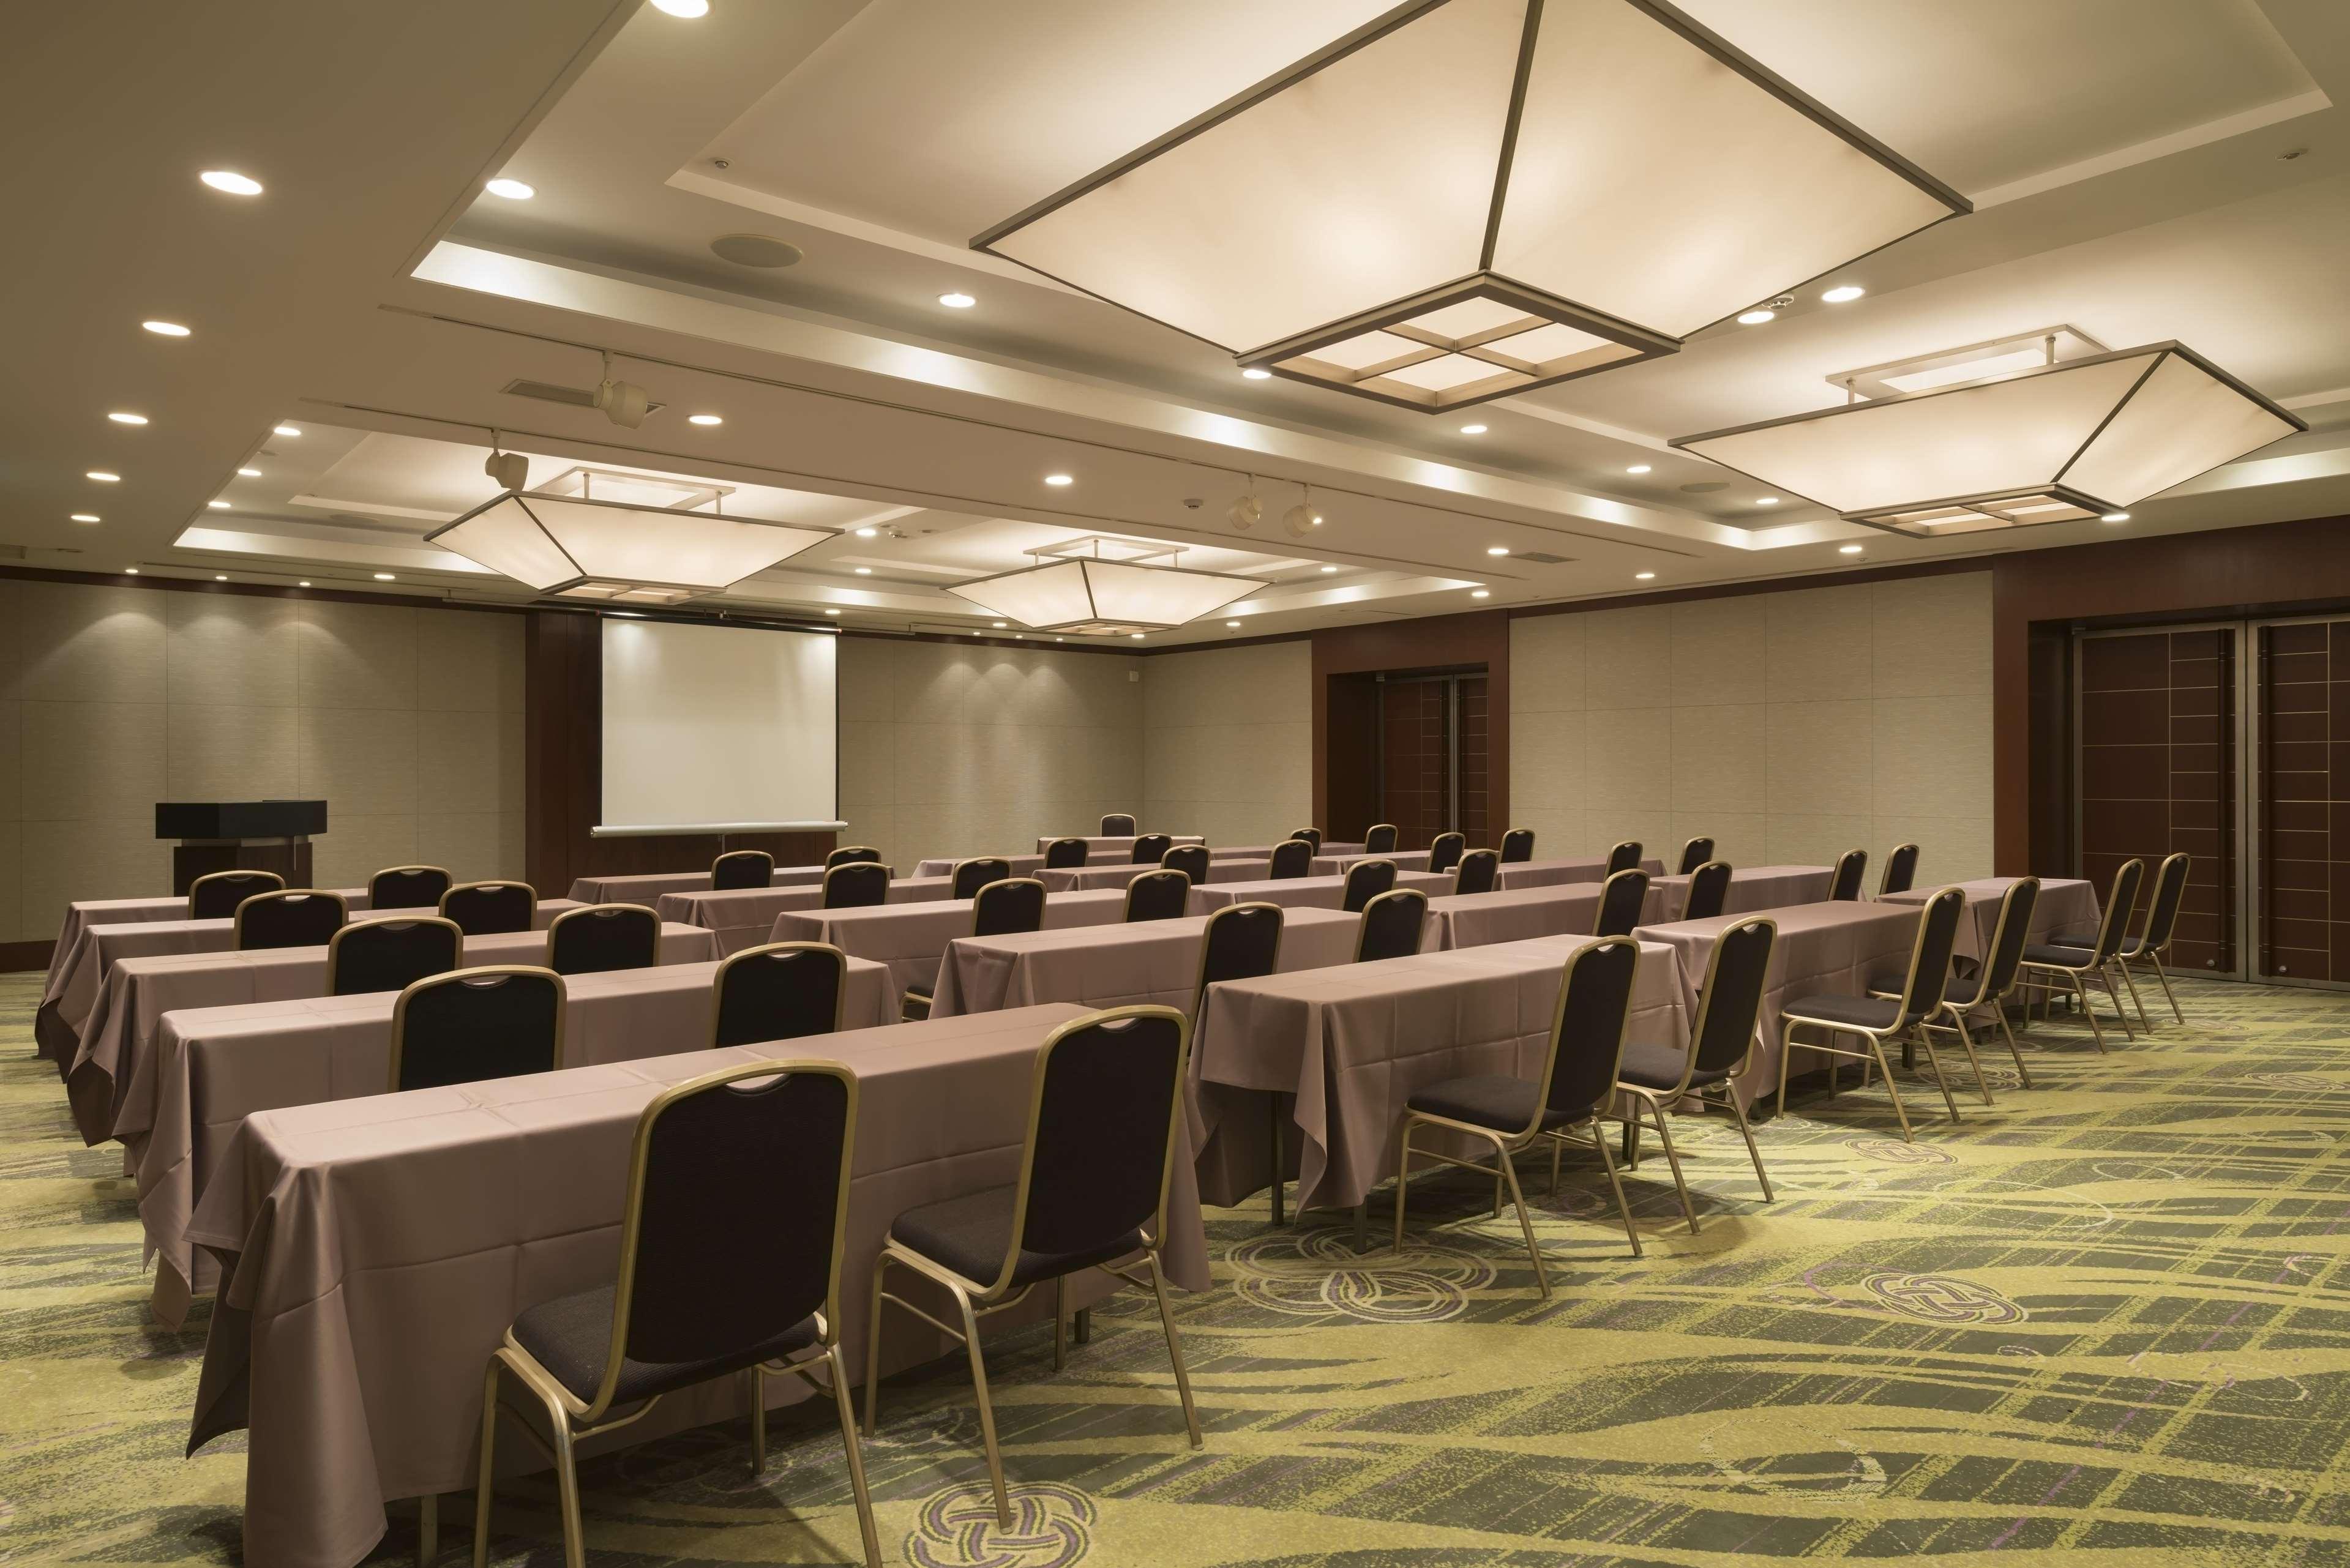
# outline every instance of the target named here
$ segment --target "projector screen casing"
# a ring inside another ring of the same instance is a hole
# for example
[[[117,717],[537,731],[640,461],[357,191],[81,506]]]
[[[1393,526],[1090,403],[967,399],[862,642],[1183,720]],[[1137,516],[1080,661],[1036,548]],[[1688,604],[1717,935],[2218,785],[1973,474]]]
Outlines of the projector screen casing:
[[[600,623],[602,676],[600,834],[623,829],[709,833],[777,827],[832,828],[837,826],[837,636],[828,633],[606,617]]]

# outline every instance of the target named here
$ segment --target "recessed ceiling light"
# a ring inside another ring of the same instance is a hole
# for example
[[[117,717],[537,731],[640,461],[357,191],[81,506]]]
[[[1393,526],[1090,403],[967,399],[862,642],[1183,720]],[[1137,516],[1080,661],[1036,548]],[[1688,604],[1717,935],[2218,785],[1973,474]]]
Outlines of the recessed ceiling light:
[[[1652,465],[1642,463],[1628,466],[1626,470],[1627,473],[1635,475],[1645,474],[1652,472]]]
[[[871,575],[873,569],[865,566],[854,568],[855,575]]]
[[[1066,473],[1054,473],[1045,476],[1044,483],[1050,486],[1064,487],[1073,483],[1073,476]]]
[[[230,503],[224,499],[214,499],[208,501],[207,504],[210,509],[225,510],[230,508]]]
[[[1481,588],[1472,590],[1470,597],[1476,599],[1484,599],[1490,597],[1490,590]]]
[[[298,581],[297,586],[304,588],[311,587],[312,584],[310,580],[306,579]]]
[[[1273,373],[1268,369],[1259,367],[1244,368],[1242,373],[1244,379],[1258,380],[1271,379]]]
[[[1657,574],[1652,571],[1643,571],[1635,574],[1636,580],[1646,581],[1654,579]]]
[[[1775,318],[1775,311],[1768,308],[1758,307],[1740,314],[1735,319],[1741,324],[1752,326],[1768,323]]]
[[[133,567],[125,568],[125,575],[129,575],[133,576],[140,575],[139,568]]]
[[[120,482],[120,476],[117,473],[105,471],[88,471],[85,477],[95,482],[112,483]]]
[[[855,532],[857,537],[863,538],[871,538],[878,535],[878,529],[868,526],[858,528]]]
[[[1335,574],[1339,568],[1334,565],[1325,565],[1320,567],[1320,571],[1325,574]]]
[[[229,580],[226,574],[215,574],[213,580],[220,582],[224,582]]]
[[[823,611],[825,615],[832,617],[837,617],[841,613],[839,609],[836,608],[827,608]]]
[[[1128,634],[1132,639],[1139,640],[1143,639],[1144,634],[1139,632]]]
[[[1479,435],[1486,432],[1489,427],[1482,423],[1470,423],[1460,427],[1461,433],[1467,435]]]
[[[991,623],[993,628],[996,629],[1002,629],[1006,628],[1008,624],[1007,621],[998,620]]]
[[[109,411],[107,418],[115,422],[134,426],[143,426],[150,422],[147,416],[127,411]]]
[[[101,519],[99,514],[85,513],[78,513],[70,514],[70,520],[78,524],[92,524],[99,523]]]
[[[1487,547],[1486,554],[1490,556],[1507,556],[1510,553],[1509,547],[1496,545]]]
[[[966,293],[957,291],[944,294],[939,296],[939,304],[950,308],[962,309],[972,307],[976,303],[975,297]]]
[[[300,428],[288,424],[278,424],[274,427],[274,433],[282,437],[299,438],[303,433]]]
[[[183,325],[164,320],[156,319],[143,321],[141,325],[145,330],[157,335],[174,337],[185,337],[191,335],[191,329]]]
[[[2111,524],[2124,523],[2129,520],[2131,514],[2125,510],[2103,514],[2100,520],[2105,523]]]
[[[722,416],[707,413],[698,413],[688,416],[689,422],[696,426],[713,427],[723,424],[723,421]]]
[[[1781,498],[1774,496],[1764,496],[1756,498],[1755,504],[1764,506],[1776,505]]]
[[[374,580],[387,582],[395,580],[395,575],[388,572],[377,572],[372,574]]]
[[[505,199],[519,201],[532,199],[536,194],[535,187],[517,180],[499,178],[488,182],[484,188],[487,192]]]
[[[710,8],[709,0],[652,0],[655,8],[673,16],[690,19],[701,17],[707,15]]]
[[[248,467],[241,467],[236,471],[239,476],[252,478],[261,477],[263,473],[259,470]]]
[[[1227,620],[1224,624],[1229,628],[1237,628],[1243,624],[1237,620]]]
[[[1864,287],[1855,285],[1845,285],[1830,288],[1819,296],[1823,302],[1832,304],[1846,303],[1863,296],[1866,292]]]
[[[264,188],[259,182],[241,173],[228,171],[206,171],[200,174],[201,181],[211,188],[228,193],[248,196],[260,194]]]
[[[1863,553],[1863,545],[1856,544],[1848,544],[1839,547],[1839,553],[1847,556],[1855,556]]]

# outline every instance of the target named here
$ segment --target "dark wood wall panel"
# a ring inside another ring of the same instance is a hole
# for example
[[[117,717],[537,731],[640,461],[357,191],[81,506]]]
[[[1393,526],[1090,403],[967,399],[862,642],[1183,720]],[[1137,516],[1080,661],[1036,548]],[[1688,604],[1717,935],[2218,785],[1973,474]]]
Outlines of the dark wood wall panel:
[[[1472,846],[1499,845],[1488,805],[1492,778],[1489,677],[1462,677],[1459,683],[1459,800],[1456,813],[1459,827]]]
[[[1380,817],[1399,828],[1399,849],[1427,849],[1437,834],[1448,830],[1451,823],[1450,704],[1450,684],[1436,680],[1409,680],[1381,683]]]
[[[1509,763],[1509,611],[1492,610],[1312,632],[1314,706],[1313,764],[1315,812],[1330,837],[1351,839],[1375,817],[1352,815],[1361,781],[1352,776],[1363,755],[1353,744],[1349,716],[1340,711],[1352,698],[1355,679],[1378,672],[1457,671],[1482,674],[1485,680],[1486,808],[1488,827],[1507,823]],[[1376,794],[1366,804],[1376,809]]]
[[[2260,971],[2295,980],[2350,981],[2350,620],[2260,628],[2256,690],[2262,717],[2256,786],[2260,794]]]

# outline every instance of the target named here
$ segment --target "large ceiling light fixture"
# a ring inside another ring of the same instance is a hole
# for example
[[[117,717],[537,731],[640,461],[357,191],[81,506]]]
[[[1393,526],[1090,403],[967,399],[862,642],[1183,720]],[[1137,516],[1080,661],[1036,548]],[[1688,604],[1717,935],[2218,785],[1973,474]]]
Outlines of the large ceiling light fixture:
[[[1853,400],[1846,405],[1675,440],[1669,444],[1834,508],[1846,519],[1915,538],[2089,519],[2116,512],[2308,427],[2297,417],[2176,341],[2111,351],[2074,327],[2058,327],[1829,377]]]
[[[721,590],[836,535],[835,530],[723,514],[719,509],[732,488],[584,467],[571,469],[537,491],[508,490],[425,536],[433,543],[554,597],[668,606]]]
[[[1243,365],[1433,413],[1676,351],[1690,334],[1943,219],[1972,210],[1968,202],[1661,0],[1414,0],[978,236],[972,244],[1235,353]]]
[[[1174,565],[1183,548],[1099,536],[1091,536],[1029,552],[1036,565],[951,587],[947,590],[988,610],[1040,631],[1095,635],[1133,634],[1170,629],[1210,614],[1264,586],[1254,578],[1192,570]]]

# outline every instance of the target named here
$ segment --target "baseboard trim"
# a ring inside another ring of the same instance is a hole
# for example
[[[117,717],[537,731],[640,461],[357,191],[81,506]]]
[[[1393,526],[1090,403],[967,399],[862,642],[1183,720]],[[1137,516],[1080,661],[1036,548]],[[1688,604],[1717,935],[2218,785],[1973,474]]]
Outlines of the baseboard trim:
[[[0,943],[0,972],[12,972],[23,971],[47,971],[51,961],[54,940],[46,940]]]

